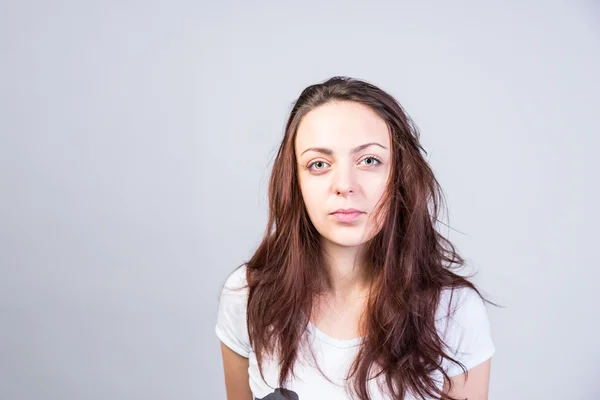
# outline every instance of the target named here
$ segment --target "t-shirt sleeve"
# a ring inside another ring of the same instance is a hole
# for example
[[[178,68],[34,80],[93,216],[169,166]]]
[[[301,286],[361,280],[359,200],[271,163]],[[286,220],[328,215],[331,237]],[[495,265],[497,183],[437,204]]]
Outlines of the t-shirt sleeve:
[[[495,352],[495,347],[492,339],[490,326],[484,302],[474,290],[466,288],[453,289],[451,309],[447,309],[447,301],[444,312],[446,313],[443,319],[444,341],[447,346],[445,350],[450,356],[464,365],[467,370],[472,368],[489,359]],[[442,366],[450,378],[463,373],[462,368],[444,357]],[[446,295],[450,298],[450,291]]]
[[[246,287],[245,266],[242,266],[229,275],[221,291],[219,301],[215,331],[218,338],[228,347],[242,356],[248,358],[251,351],[251,347],[249,341],[246,318],[248,288]]]

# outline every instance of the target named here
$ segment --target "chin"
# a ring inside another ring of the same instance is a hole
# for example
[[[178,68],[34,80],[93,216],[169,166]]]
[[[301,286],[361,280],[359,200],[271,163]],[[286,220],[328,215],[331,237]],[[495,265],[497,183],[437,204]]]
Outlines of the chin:
[[[344,247],[353,247],[360,246],[368,242],[369,238],[365,238],[362,231],[350,234],[331,234],[323,235],[324,238],[333,244]]]

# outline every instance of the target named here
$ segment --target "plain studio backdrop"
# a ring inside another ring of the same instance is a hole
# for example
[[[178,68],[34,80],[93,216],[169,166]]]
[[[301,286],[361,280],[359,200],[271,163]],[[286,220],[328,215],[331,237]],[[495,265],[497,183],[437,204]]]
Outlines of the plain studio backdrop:
[[[600,399],[599,225],[600,7],[595,1],[416,2],[248,1],[1,1],[0,9],[0,399],[222,399],[226,397],[218,338],[214,333],[218,295],[225,276],[250,256],[262,237],[266,222],[268,176],[291,104],[304,87],[338,74],[372,81],[396,97],[421,129],[423,146],[446,195],[449,209],[442,232],[456,244],[486,295],[507,308],[487,307],[497,350],[492,362],[490,399]]]

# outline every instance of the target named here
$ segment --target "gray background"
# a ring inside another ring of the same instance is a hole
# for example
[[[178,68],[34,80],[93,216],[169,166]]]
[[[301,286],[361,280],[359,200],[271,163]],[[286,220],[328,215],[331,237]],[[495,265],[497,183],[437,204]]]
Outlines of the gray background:
[[[266,192],[270,167],[291,103],[305,86],[338,74],[370,80],[396,96],[421,128],[424,148],[448,198],[450,228],[445,231],[467,259],[485,293],[508,308],[488,308],[497,350],[492,364],[491,399],[600,399],[598,216],[599,193],[600,7],[594,1],[414,2],[348,2],[144,1],[1,1],[0,5],[0,399],[223,399],[225,395],[219,344],[214,332],[218,291],[228,273],[249,257],[262,236],[266,220]]]

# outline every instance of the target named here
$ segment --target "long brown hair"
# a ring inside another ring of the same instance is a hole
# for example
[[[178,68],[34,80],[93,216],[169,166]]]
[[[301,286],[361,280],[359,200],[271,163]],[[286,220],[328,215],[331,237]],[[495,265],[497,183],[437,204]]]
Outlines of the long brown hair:
[[[386,211],[382,228],[365,246],[364,263],[372,280],[370,294],[361,323],[366,334],[348,376],[353,378],[353,390],[361,400],[369,400],[367,383],[372,365],[377,365],[383,375],[390,398],[401,399],[408,393],[442,399],[453,399],[438,388],[430,374],[437,370],[448,379],[441,365],[443,357],[459,365],[465,373],[466,367],[445,352],[442,339],[436,330],[435,317],[442,289],[468,287],[481,294],[470,281],[451,271],[465,264],[451,242],[436,231],[435,226],[444,197],[439,184],[421,152],[426,153],[420,144],[418,129],[395,99],[383,90],[365,81],[344,77],[333,77],[327,81],[307,87],[294,104],[288,119],[283,139],[275,159],[269,186],[269,216],[265,235],[253,256],[246,262],[249,293],[247,308],[247,319],[250,342],[261,367],[264,354],[278,354],[280,367],[279,384],[282,388],[294,366],[316,297],[326,289],[329,283],[318,233],[308,217],[298,182],[297,162],[294,149],[296,132],[302,117],[315,108],[332,101],[352,101],[371,107],[387,124],[391,134],[392,158],[390,177],[383,201]]]

